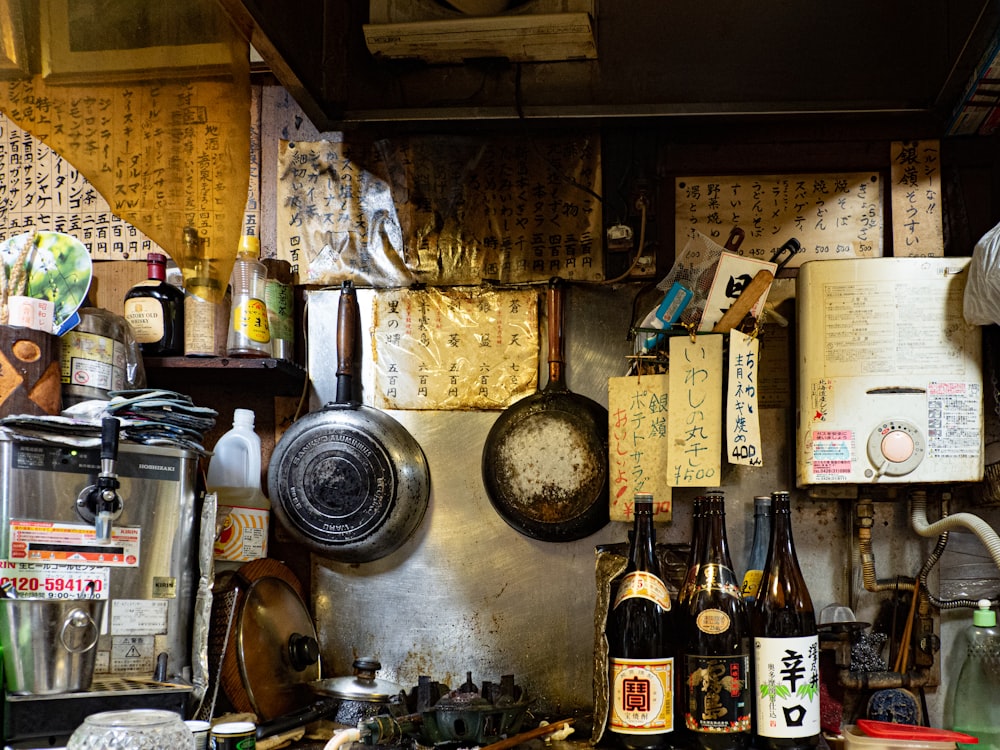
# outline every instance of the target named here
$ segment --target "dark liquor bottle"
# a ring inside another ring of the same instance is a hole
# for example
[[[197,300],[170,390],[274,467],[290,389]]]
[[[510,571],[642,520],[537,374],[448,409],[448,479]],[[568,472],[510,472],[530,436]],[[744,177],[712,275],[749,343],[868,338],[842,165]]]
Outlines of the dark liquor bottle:
[[[184,293],[177,287],[166,282],[166,257],[158,253],[148,253],[147,258],[147,280],[138,283],[127,292],[124,301],[124,316],[131,326],[144,356],[172,356],[184,354]]]
[[[710,750],[746,749],[750,744],[751,696],[748,678],[750,655],[750,632],[745,605],[732,564],[726,533],[724,501],[722,493],[713,493],[702,499],[701,525],[705,531],[695,581],[686,604],[684,658],[685,723],[693,746]]]
[[[761,580],[770,540],[771,512],[771,498],[767,496],[759,496],[754,498],[754,524],[752,542],[742,583],[741,592],[746,602],[748,609],[754,605]]]
[[[612,585],[613,602],[608,617],[607,634],[609,646],[610,682],[609,686],[610,702],[608,729],[619,745],[630,750],[671,747],[677,734],[674,722],[675,684],[677,678],[673,637],[671,603],[656,551],[651,494],[638,492],[635,496],[635,522],[629,545],[628,564],[623,574]]]
[[[684,581],[678,595],[679,611],[683,611],[693,589],[700,561],[701,547],[703,546],[705,529],[702,523],[702,505],[705,498],[701,496],[696,496],[693,501],[692,510],[692,532],[690,549],[687,564],[687,569]]]
[[[772,525],[770,545],[761,583],[751,617],[751,627],[754,638],[754,651],[757,748],[769,750],[782,750],[817,747],[820,737],[819,650],[814,611],[810,595],[797,559],[792,534],[789,493],[780,491],[772,493]]]

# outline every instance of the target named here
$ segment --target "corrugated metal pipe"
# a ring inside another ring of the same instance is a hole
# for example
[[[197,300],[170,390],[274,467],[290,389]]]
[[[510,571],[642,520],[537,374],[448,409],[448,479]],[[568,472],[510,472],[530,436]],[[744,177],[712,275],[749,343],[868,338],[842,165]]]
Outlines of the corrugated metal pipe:
[[[862,579],[865,590],[872,592],[893,591],[901,590],[913,591],[915,587],[915,582],[896,579],[889,581],[879,581],[876,574],[874,554],[872,550],[872,529],[874,522],[874,505],[871,499],[861,499],[856,503],[855,518],[857,532],[859,553],[862,570]]]

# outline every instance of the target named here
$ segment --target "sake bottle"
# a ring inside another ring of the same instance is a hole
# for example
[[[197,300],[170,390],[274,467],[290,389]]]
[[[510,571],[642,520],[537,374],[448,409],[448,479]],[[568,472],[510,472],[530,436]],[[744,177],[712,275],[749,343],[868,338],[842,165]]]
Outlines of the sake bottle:
[[[726,531],[724,501],[722,493],[711,493],[701,501],[701,526],[704,530],[697,573],[686,606],[683,658],[685,721],[693,747],[715,750],[741,749],[750,746],[751,697],[748,679],[750,654],[750,634],[745,605],[731,560]]]
[[[749,553],[741,587],[741,592],[747,604],[748,609],[753,606],[762,576],[770,539],[771,511],[771,498],[767,496],[756,496],[754,500],[754,524],[751,548]]]
[[[764,750],[782,750],[817,747],[820,737],[819,648],[813,605],[796,556],[792,532],[789,493],[782,491],[772,492],[772,516],[771,539],[760,586],[750,621],[754,640],[754,695],[756,702],[756,746]]]
[[[685,578],[678,596],[678,605],[682,612],[694,586],[700,560],[700,550],[703,543],[704,528],[701,522],[702,518],[702,503],[706,499],[702,496],[698,496],[693,499],[692,510],[692,534]]]
[[[634,507],[634,528],[629,544],[627,568],[612,584],[613,602],[608,616],[607,633],[609,648],[609,688],[610,708],[608,722],[609,733],[621,747],[636,750],[671,747],[678,728],[674,726],[675,646],[673,641],[671,601],[656,552],[651,493],[636,493]]]

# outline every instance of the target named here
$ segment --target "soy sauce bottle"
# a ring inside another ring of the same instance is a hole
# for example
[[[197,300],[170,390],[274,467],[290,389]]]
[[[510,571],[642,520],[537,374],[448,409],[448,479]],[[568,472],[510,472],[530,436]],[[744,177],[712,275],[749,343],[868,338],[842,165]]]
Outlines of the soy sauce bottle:
[[[629,750],[648,750],[675,746],[678,733],[674,720],[676,671],[672,605],[656,551],[651,493],[636,493],[634,506],[635,512],[634,529],[629,543],[628,564],[622,575],[612,583],[613,602],[609,613],[606,632],[609,646],[609,688],[610,708],[607,728],[618,745]]]
[[[683,653],[685,721],[691,746],[708,750],[742,750],[751,744],[751,697],[748,679],[750,655],[750,630],[739,582],[732,565],[726,533],[724,499],[722,493],[713,493],[701,499],[701,527],[704,531],[696,576],[686,604],[685,631]]]
[[[772,521],[770,545],[759,590],[751,618],[751,626],[754,638],[754,695],[757,702],[755,729],[757,747],[763,750],[783,750],[817,747],[820,737],[819,649],[814,610],[809,592],[796,556],[792,533],[789,493],[782,491],[772,492]]]

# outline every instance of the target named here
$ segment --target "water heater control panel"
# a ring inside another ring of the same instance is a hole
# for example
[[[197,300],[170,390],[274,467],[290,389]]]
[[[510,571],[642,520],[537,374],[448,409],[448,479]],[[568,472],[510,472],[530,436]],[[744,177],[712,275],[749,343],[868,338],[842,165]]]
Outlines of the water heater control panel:
[[[807,261],[799,269],[796,288],[799,360],[799,382],[796,437],[797,485],[946,482],[979,481],[983,474],[983,394],[981,330],[965,322],[962,312],[969,258],[869,258]]]

